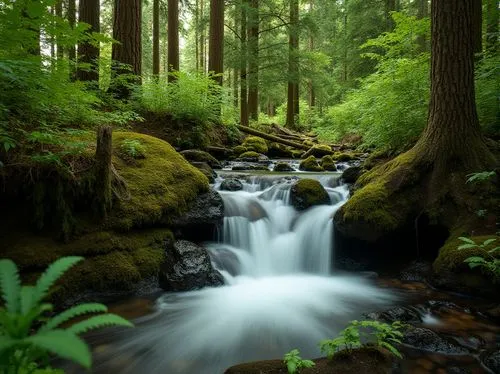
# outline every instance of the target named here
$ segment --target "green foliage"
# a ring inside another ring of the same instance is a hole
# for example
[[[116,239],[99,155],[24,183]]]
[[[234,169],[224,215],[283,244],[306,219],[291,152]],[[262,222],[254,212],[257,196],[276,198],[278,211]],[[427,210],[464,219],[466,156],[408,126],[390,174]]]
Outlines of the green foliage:
[[[495,171],[486,171],[482,172],[474,173],[467,175],[468,178],[466,183],[475,183],[482,182],[488,180],[496,175]]]
[[[146,149],[145,147],[139,140],[135,139],[124,139],[120,144],[120,148],[124,153],[130,157],[135,158],[144,158],[145,156]]]
[[[338,337],[330,340],[325,340],[320,343],[320,348],[322,352],[326,354],[328,358],[332,359],[335,354],[344,350],[350,351],[369,343],[374,344],[379,347],[387,349],[398,358],[402,358],[401,354],[394,344],[400,344],[403,334],[400,330],[404,329],[404,324],[398,321],[389,324],[377,321],[368,320],[362,321],[353,320],[343,331],[340,332]]]
[[[491,136],[498,136],[500,133],[500,118],[499,99],[500,75],[500,53],[486,53],[478,63],[475,76],[476,80],[476,101],[478,114],[481,126],[486,133]]]
[[[485,256],[472,256],[465,259],[464,262],[468,264],[471,269],[473,269],[477,267],[492,275],[495,281],[500,281],[500,259],[496,253],[500,253],[500,246],[489,249],[491,244],[496,241],[496,238],[490,238],[486,240],[481,244],[476,243],[474,240],[466,237],[457,237],[463,244],[459,245],[457,249],[459,250],[472,249],[480,249],[484,250]]]
[[[101,304],[84,304],[73,307],[51,318],[46,315],[54,310],[52,304],[43,302],[49,295],[50,290],[58,279],[72,267],[82,260],[82,257],[64,257],[51,264],[39,278],[34,286],[21,286],[19,272],[13,261],[5,259],[0,260],[0,286],[4,307],[0,307],[0,371],[16,374],[35,371],[41,362],[46,367],[50,353],[75,362],[87,368],[91,367],[91,354],[86,344],[78,335],[90,330],[106,326],[125,326],[132,327],[131,323],[118,316],[111,314],[96,315],[90,318],[76,323],[65,329],[59,325],[86,314],[107,312],[107,308]]]
[[[288,373],[291,374],[299,373],[304,368],[310,368],[316,365],[312,360],[305,360],[300,357],[300,352],[298,349],[294,349],[284,355],[283,361],[287,366]]]

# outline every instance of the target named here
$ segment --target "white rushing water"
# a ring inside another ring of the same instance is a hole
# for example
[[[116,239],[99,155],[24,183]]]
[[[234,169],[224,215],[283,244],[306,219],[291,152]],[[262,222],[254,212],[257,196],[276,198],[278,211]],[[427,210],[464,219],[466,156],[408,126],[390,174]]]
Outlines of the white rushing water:
[[[224,275],[226,286],[184,293],[166,294],[157,301],[158,312],[152,317],[143,318],[135,329],[114,337],[114,342],[96,356],[95,372],[199,374],[218,374],[231,365],[252,360],[279,358],[286,352],[294,348],[299,348],[303,357],[319,357],[318,341],[335,336],[351,320],[360,317],[362,312],[370,311],[390,302],[392,297],[388,292],[377,288],[361,277],[334,275],[333,270],[333,214],[346,201],[348,193],[345,186],[326,187],[333,204],[314,207],[299,213],[289,203],[290,188],[293,180],[253,178],[244,183],[244,190],[236,192],[221,192],[225,205],[226,215],[219,242],[207,244],[215,266]],[[324,186],[332,185],[332,176],[319,179]]]

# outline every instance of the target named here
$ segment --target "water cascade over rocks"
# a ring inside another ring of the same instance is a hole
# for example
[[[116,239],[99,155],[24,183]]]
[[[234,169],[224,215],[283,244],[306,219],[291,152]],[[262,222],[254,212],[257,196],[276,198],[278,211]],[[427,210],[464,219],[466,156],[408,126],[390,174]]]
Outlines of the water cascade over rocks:
[[[346,186],[338,185],[338,175],[317,177],[329,194],[332,205],[315,206],[299,213],[290,204],[290,189],[296,178],[280,176],[253,177],[242,180],[242,191],[220,191],[225,207],[224,223],[217,242],[207,244],[214,265],[224,276],[225,286],[183,293],[165,294],[157,300],[157,312],[138,321],[135,329],[111,334],[107,330],[105,339],[112,342],[97,351],[94,371],[100,373],[109,372],[132,373],[219,374],[233,364],[254,360],[278,358],[293,348],[300,348],[302,357],[320,357],[318,345],[319,340],[334,337],[351,319],[360,318],[363,312],[383,307],[393,300],[390,294],[371,285],[368,280],[360,277],[335,275],[333,268],[333,240],[332,215],[346,200],[348,193]],[[220,181],[214,187],[219,190]]]

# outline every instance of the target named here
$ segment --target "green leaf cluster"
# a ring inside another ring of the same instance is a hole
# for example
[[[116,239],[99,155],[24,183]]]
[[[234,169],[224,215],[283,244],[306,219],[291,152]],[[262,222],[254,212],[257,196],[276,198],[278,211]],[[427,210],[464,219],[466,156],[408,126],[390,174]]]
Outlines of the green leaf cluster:
[[[459,237],[457,238],[464,243],[458,246],[458,250],[472,249],[477,248],[485,251],[485,256],[472,256],[465,259],[464,262],[468,264],[471,269],[479,268],[492,275],[496,281],[500,281],[500,258],[498,258],[497,252],[500,252],[500,246],[489,249],[490,245],[496,241],[496,238],[491,238],[486,240],[480,244],[469,238],[465,237]]]
[[[346,328],[340,332],[337,338],[320,341],[320,348],[322,352],[326,354],[329,359],[333,359],[334,355],[341,351],[351,351],[369,343],[374,344],[378,347],[385,348],[398,358],[402,358],[401,354],[394,344],[400,344],[403,336],[402,329],[406,326],[398,321],[389,324],[377,321],[369,320],[359,321],[353,320]]]
[[[90,303],[78,305],[64,311],[52,317],[48,316],[53,312],[53,305],[43,301],[49,296],[49,292],[55,283],[64,273],[83,259],[82,257],[63,257],[50,265],[40,277],[34,286],[21,285],[19,272],[17,266],[10,260],[4,259],[0,260],[0,288],[4,306],[0,308],[0,372],[16,374],[28,372],[33,372],[37,367],[48,367],[49,354],[54,354],[62,358],[71,360],[89,369],[91,365],[91,353],[86,343],[78,336],[93,329],[109,326],[133,326],[130,322],[114,314],[107,314],[107,307],[97,303]],[[61,327],[76,317],[97,313],[105,313],[81,320],[66,328]]]
[[[312,360],[305,360],[300,357],[300,352],[298,349],[294,349],[284,355],[283,360],[287,367],[288,373],[291,374],[299,373],[304,368],[310,368],[316,365]]]

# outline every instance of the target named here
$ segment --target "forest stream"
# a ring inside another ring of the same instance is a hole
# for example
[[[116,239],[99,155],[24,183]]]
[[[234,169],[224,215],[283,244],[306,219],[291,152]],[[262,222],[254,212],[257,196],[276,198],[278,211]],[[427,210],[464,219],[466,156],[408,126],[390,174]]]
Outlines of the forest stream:
[[[333,338],[353,319],[380,317],[409,323],[425,330],[418,330],[423,336],[411,337],[400,347],[405,358],[394,367],[393,373],[494,373],[482,364],[487,351],[493,348],[500,340],[500,326],[482,312],[493,306],[483,301],[436,291],[411,274],[397,277],[367,273],[351,273],[335,270],[333,214],[349,197],[348,187],[340,183],[339,173],[317,175],[310,173],[253,175],[246,173],[222,172],[214,185],[224,199],[225,219],[217,239],[204,245],[208,249],[214,266],[224,277],[225,286],[182,293],[160,293],[150,297],[130,299],[113,305],[111,311],[134,319],[136,326],[133,330],[109,329],[90,334],[88,339],[94,350],[94,373],[128,373],[219,374],[232,365],[244,362],[279,358],[292,349],[299,348],[303,358],[321,357],[318,344],[323,339]],[[291,184],[302,175],[319,180],[330,196],[331,204],[312,207],[300,213],[290,203]],[[219,191],[224,176],[238,177],[244,188],[239,191]],[[66,370],[75,373],[79,370],[73,367]]]

